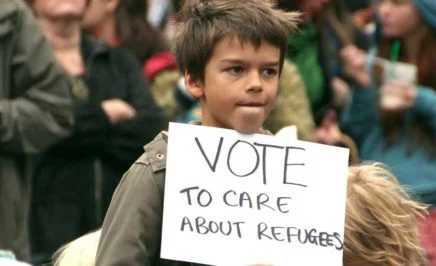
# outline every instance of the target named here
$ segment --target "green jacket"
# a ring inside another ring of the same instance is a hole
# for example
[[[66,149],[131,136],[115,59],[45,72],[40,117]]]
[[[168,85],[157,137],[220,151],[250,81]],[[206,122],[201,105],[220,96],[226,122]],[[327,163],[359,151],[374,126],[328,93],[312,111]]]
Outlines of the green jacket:
[[[192,263],[164,260],[160,258],[160,251],[164,195],[166,164],[167,138],[166,133],[161,133],[152,142],[145,146],[145,152],[133,165],[121,180],[114,194],[103,224],[96,260],[96,266],[119,266],[123,265],[136,266],[181,266],[198,265]]]
[[[27,224],[30,189],[31,162],[30,155],[42,151],[58,140],[68,135],[72,128],[72,110],[70,92],[70,81],[64,73],[56,63],[48,43],[43,37],[31,12],[22,0],[0,0],[0,249],[12,250],[20,260],[28,260],[28,228]]]

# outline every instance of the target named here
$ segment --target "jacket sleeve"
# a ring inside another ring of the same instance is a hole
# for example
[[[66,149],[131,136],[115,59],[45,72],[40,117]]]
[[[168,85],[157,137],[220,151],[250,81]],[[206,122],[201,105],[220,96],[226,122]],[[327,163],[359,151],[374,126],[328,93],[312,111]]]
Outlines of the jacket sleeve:
[[[141,154],[143,146],[152,140],[160,132],[167,127],[167,120],[162,110],[157,105],[147,85],[142,76],[140,65],[132,56],[130,60],[126,60],[128,63],[123,74],[128,80],[128,93],[129,97],[126,101],[136,109],[136,116],[132,119],[113,126],[106,144],[109,149],[110,154],[130,165]]]
[[[379,117],[377,107],[378,106],[377,99],[377,90],[369,88],[365,89],[352,86],[351,91],[351,96],[341,115],[341,127],[343,131],[351,136],[358,146],[361,144],[374,127],[379,124]]]
[[[55,62],[50,46],[42,35],[30,10],[21,3],[17,21],[15,47],[13,47],[12,64],[5,67],[10,68],[13,87],[7,88],[11,93],[10,98],[0,100],[0,152],[25,153],[40,152],[60,139],[66,137],[72,129],[72,106],[70,89],[71,83],[67,76]]]
[[[416,100],[412,110],[414,113],[423,118],[422,121],[427,123],[427,125],[434,135],[436,132],[436,91],[430,88],[418,87],[418,91]]]
[[[380,118],[378,108],[378,89],[376,83],[376,75],[373,60],[378,52],[376,48],[371,48],[368,53],[369,59],[365,67],[371,78],[371,86],[364,88],[359,87],[358,85],[352,82],[350,84],[350,97],[341,114],[340,121],[341,129],[355,141],[358,147],[360,147],[364,140],[372,130],[380,125]]]
[[[101,151],[105,149],[109,133],[112,126],[106,114],[99,104],[87,101],[76,101],[74,104],[74,118],[75,122],[73,135],[55,146],[56,151],[58,151],[63,154],[67,153],[72,154],[101,154]],[[133,162],[133,158],[129,165]],[[138,157],[138,153],[136,158]]]
[[[296,125],[298,130],[299,140],[312,141],[315,125],[303,82],[299,73],[295,65],[291,64],[289,61],[285,61],[279,83],[279,91],[275,106],[265,123],[265,128],[274,133],[276,133],[285,126]]]
[[[74,118],[76,122],[74,128],[75,134],[79,135],[83,135],[96,134],[101,135],[103,132],[107,132],[111,125],[111,123],[107,115],[99,103],[92,102],[88,101],[77,101],[74,105]]]
[[[113,266],[117,265],[142,266],[148,266],[155,265],[159,255],[163,207],[163,184],[158,185],[150,164],[140,162],[142,157],[129,169],[122,179],[115,192],[103,223],[101,236],[97,252],[96,261],[96,266]]]

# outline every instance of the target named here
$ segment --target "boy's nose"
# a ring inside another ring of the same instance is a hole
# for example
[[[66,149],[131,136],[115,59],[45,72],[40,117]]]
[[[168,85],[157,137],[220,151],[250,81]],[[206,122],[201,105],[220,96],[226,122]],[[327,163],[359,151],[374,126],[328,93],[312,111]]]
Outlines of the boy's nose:
[[[257,92],[262,91],[262,87],[263,87],[260,73],[259,73],[256,71],[252,71],[252,72],[249,76],[248,84],[247,87],[247,91],[250,92]]]

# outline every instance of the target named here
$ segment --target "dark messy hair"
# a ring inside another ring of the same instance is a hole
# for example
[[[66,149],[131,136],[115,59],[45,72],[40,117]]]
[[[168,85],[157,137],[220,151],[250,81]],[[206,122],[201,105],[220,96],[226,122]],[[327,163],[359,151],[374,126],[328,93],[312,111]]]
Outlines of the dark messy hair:
[[[275,8],[273,2],[268,0],[190,0],[185,3],[179,15],[179,23],[174,45],[174,49],[179,68],[182,72],[190,75],[195,80],[204,81],[204,72],[206,65],[213,53],[215,47],[219,41],[226,37],[237,37],[242,43],[248,42],[258,48],[264,41],[279,48],[281,53],[280,60],[280,71],[283,64],[286,52],[289,33],[296,28],[296,24],[300,14],[293,12],[287,12]]]
[[[147,0],[121,0],[115,14],[116,20],[116,33],[123,42],[124,47],[128,49],[136,55],[141,61],[145,61],[154,55],[169,50],[165,41],[161,33],[153,28],[148,22],[145,15],[148,10]]]

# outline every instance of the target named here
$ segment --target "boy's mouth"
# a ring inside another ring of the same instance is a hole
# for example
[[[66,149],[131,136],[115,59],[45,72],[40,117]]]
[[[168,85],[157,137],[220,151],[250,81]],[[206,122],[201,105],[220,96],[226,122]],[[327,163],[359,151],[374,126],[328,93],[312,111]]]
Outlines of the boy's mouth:
[[[250,101],[248,102],[241,102],[236,104],[237,106],[246,107],[261,107],[265,106],[265,103],[260,101]]]

